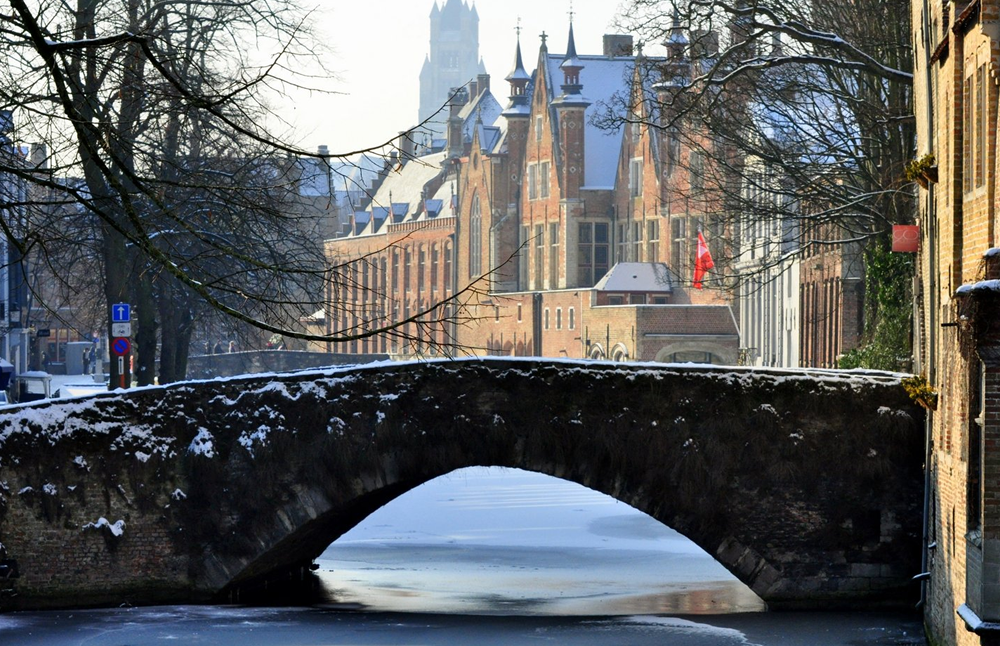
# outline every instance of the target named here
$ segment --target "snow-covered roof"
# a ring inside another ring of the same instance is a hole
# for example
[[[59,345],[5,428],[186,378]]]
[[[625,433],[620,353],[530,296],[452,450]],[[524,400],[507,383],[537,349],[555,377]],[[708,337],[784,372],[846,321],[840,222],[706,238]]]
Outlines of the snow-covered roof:
[[[297,160],[300,171],[300,177],[298,187],[300,196],[310,197],[328,196],[330,192],[330,166],[326,160],[315,158],[301,158]]]
[[[463,136],[465,140],[471,141],[474,130],[480,122],[485,125],[492,125],[498,120],[502,112],[502,107],[487,88],[479,94],[476,98],[465,105],[459,112],[459,116],[463,121]]]
[[[620,262],[614,265],[608,273],[593,287],[598,291],[623,292],[671,292],[673,288],[670,272],[666,264],[659,263]]]
[[[585,174],[583,187],[607,187],[615,185],[622,131],[620,127],[613,130],[600,128],[592,123],[592,117],[606,105],[612,104],[615,92],[627,91],[635,61],[633,57],[608,58],[603,56],[577,56],[583,67],[579,78],[583,94],[590,103],[585,112]],[[546,60],[546,73],[553,87],[549,96],[557,97],[559,93],[557,89],[563,78],[561,67],[566,55],[548,54]]]
[[[410,205],[409,213],[417,211],[414,207],[424,198],[424,186],[442,172],[441,165],[447,155],[443,151],[410,160],[397,171],[391,171],[379,188],[372,202],[373,206],[389,207],[392,203],[405,203]]]

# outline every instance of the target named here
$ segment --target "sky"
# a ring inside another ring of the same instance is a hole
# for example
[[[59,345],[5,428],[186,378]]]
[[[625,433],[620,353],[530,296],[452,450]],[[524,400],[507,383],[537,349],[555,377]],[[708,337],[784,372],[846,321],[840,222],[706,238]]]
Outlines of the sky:
[[[327,144],[331,153],[346,153],[384,143],[417,123],[420,70],[429,51],[429,16],[435,0],[323,0],[316,18],[319,33],[333,51],[325,65],[340,77],[326,86],[342,94],[299,93],[281,110],[286,120],[296,128],[295,143],[310,151]],[[550,52],[564,52],[568,35],[570,0],[474,0],[479,17],[480,54],[491,77],[491,90],[503,106],[507,104],[508,86],[504,79],[513,66],[516,38],[515,30],[520,16],[522,53],[529,73],[534,69],[542,31],[548,33]],[[572,0],[574,32],[579,54],[601,54],[603,34],[617,32],[612,28],[620,0]]]

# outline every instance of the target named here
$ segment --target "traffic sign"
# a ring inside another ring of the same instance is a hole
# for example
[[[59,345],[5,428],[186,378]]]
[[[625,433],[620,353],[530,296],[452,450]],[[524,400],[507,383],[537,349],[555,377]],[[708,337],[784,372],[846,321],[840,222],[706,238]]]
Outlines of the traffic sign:
[[[131,344],[128,338],[114,338],[111,343],[111,349],[112,353],[120,357],[128,354],[131,348]]]
[[[112,323],[112,337],[131,337],[131,322],[124,322],[122,323]]]
[[[130,305],[126,303],[116,303],[111,308],[111,319],[113,323],[128,322],[131,320],[130,313]]]

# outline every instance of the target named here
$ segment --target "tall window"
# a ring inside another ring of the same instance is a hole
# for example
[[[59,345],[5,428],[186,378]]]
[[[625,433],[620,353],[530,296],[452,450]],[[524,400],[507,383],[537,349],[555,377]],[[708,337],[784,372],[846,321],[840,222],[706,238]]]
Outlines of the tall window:
[[[544,229],[543,225],[536,225],[534,229],[534,237],[535,251],[534,284],[536,289],[542,289],[543,274],[544,242]]]
[[[451,246],[446,241],[444,248],[443,270],[444,274],[443,279],[445,293],[452,291],[452,259],[453,251]]]
[[[988,117],[986,95],[988,83],[986,76],[986,68],[985,64],[979,67],[976,74],[977,80],[976,115],[975,114],[977,131],[976,142],[976,188],[981,187],[985,184],[987,147]]]
[[[549,223],[549,278],[550,288],[554,289],[558,287],[559,281],[559,259],[560,229],[558,223]]]
[[[543,161],[538,164],[538,187],[539,197],[544,198],[549,197],[550,173],[550,161]]]
[[[677,217],[671,220],[671,252],[670,267],[677,273],[684,273],[688,264],[688,254],[687,225],[686,218],[681,217]]]
[[[690,151],[690,174],[689,181],[692,192],[697,192],[702,190],[704,186],[704,154],[698,151]]]
[[[642,195],[642,188],[643,160],[639,158],[629,160],[629,184],[630,196],[634,198]]]
[[[408,246],[404,249],[404,263],[403,286],[404,293],[409,293],[411,289],[412,249]]]
[[[963,100],[964,122],[962,131],[963,143],[963,187],[965,192],[972,191],[974,176],[973,162],[974,158],[973,147],[973,113],[972,94],[973,76],[965,78],[963,89]]]
[[[520,289],[528,289],[528,283],[529,256],[530,244],[530,228],[523,225],[520,229],[520,245],[518,251],[519,256],[518,260],[519,286]]]
[[[431,291],[434,292],[438,290],[438,274],[439,252],[437,244],[433,244],[431,248],[431,258],[430,281]]]
[[[420,245],[418,249],[417,287],[418,293],[426,289],[425,281],[426,251],[424,246]]]
[[[666,170],[667,176],[672,175],[674,168],[679,161],[680,153],[680,137],[678,127],[672,126],[668,129],[667,136],[667,146],[666,155],[667,159]]]
[[[568,311],[568,328],[571,330],[575,329],[575,307],[570,307]]]
[[[536,116],[535,123],[535,138],[536,142],[541,142],[543,137],[543,116]]]
[[[645,260],[648,262],[655,262],[659,260],[658,256],[659,224],[658,220],[649,220],[646,224],[647,228],[646,247],[646,256]]]
[[[578,281],[583,286],[592,286],[608,272],[610,259],[609,228],[608,223],[580,223],[578,231]]]
[[[470,222],[469,265],[470,278],[478,276],[482,273],[482,224],[480,200],[477,194],[473,200]]]
[[[633,222],[632,227],[633,231],[632,242],[634,250],[633,257],[634,261],[638,262],[642,262],[643,222]]]
[[[538,164],[528,164],[528,197],[530,201],[538,198]]]

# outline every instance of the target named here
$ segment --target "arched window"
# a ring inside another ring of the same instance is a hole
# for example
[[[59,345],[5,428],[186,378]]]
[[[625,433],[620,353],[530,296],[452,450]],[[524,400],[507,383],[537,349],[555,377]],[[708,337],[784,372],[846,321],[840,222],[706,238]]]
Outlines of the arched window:
[[[478,195],[473,198],[472,209],[470,219],[469,263],[469,270],[470,278],[478,276],[482,273],[482,239],[481,235],[482,229],[480,200]]]

